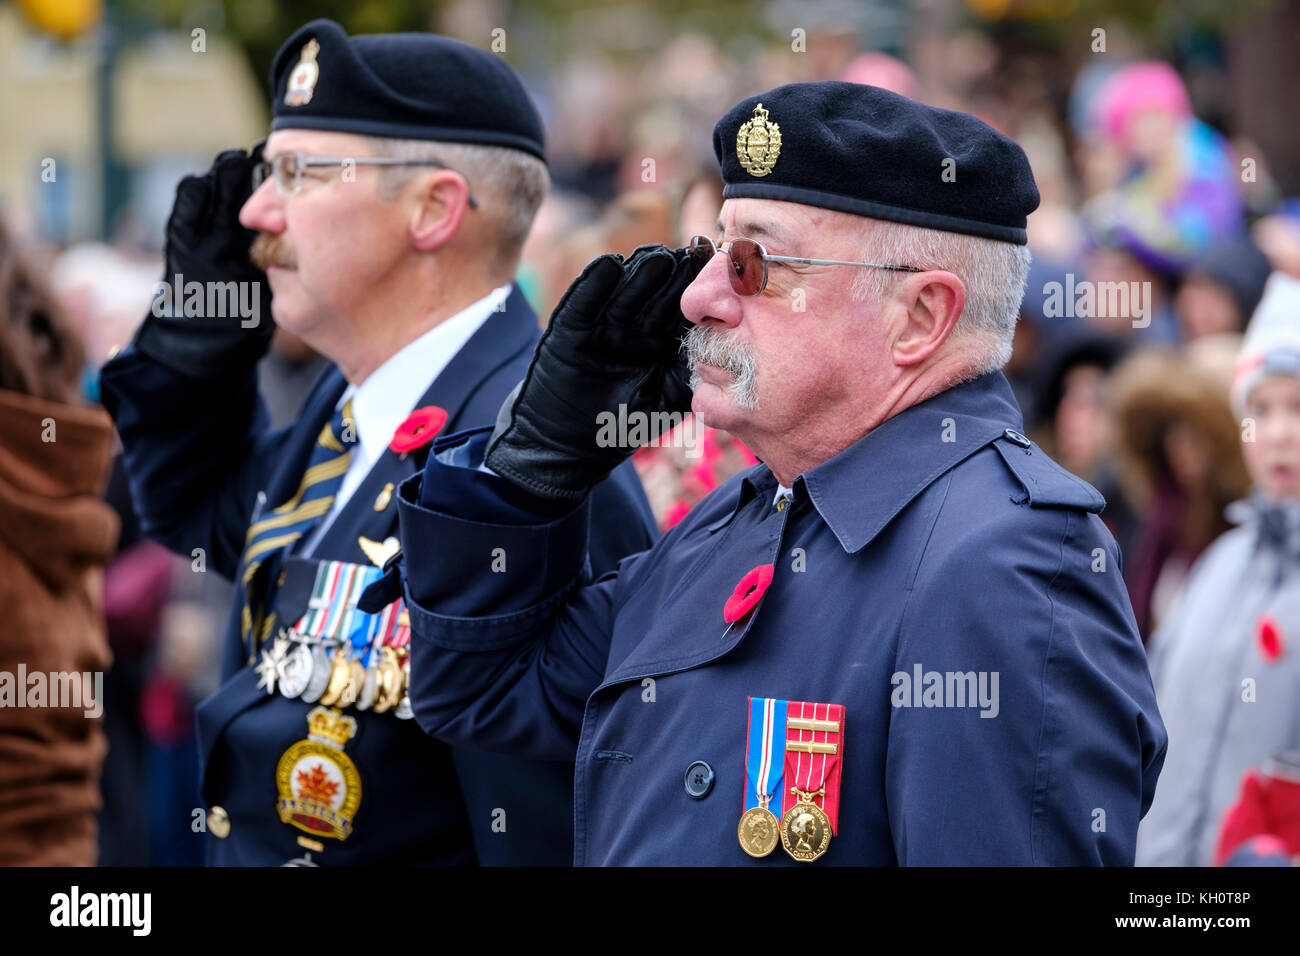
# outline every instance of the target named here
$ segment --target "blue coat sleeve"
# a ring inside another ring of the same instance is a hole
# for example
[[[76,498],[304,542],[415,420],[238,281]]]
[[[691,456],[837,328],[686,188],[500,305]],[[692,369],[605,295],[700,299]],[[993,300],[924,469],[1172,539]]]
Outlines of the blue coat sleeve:
[[[103,402],[113,418],[122,441],[131,494],[145,534],[187,558],[195,548],[204,548],[208,566],[228,578],[234,578],[257,492],[266,485],[288,431],[269,431],[269,418],[258,392],[255,367],[225,379],[195,379],[184,377],[128,347],[100,371]]]
[[[404,590],[412,627],[410,696],[417,721],[426,732],[450,744],[544,759],[573,759],[586,702],[605,674],[618,580],[639,558],[624,558],[615,570],[592,583],[588,549],[592,495],[576,506],[549,507],[501,478],[474,467],[491,429],[440,440],[423,471],[399,487],[399,513],[404,559]]]
[[[1115,543],[1096,516],[1076,509],[1023,509],[1020,520],[999,529],[936,529],[909,596],[897,648],[886,767],[886,797],[898,861],[909,865],[1133,865],[1138,822],[1150,803],[1167,744],[1142,646],[1119,572]],[[951,707],[951,688],[958,684],[980,696],[979,707]],[[1098,570],[1097,549],[1104,550],[1110,570]],[[934,686],[942,678],[947,698]]]

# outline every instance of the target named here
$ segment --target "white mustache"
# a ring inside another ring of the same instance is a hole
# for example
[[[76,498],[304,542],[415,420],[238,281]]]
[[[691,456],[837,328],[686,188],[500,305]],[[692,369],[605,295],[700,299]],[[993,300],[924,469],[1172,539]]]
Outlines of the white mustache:
[[[682,343],[691,371],[691,388],[696,391],[702,383],[697,366],[704,364],[720,367],[730,373],[734,380],[727,390],[742,409],[753,410],[758,406],[756,389],[757,363],[747,348],[724,333],[709,327],[696,325],[688,332]]]

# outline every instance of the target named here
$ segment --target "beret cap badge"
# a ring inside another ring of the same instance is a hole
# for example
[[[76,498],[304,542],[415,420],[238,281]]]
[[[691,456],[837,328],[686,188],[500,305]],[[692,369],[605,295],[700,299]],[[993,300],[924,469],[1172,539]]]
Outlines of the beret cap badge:
[[[303,46],[299,61],[290,74],[284,98],[285,104],[289,106],[305,106],[310,102],[319,74],[319,68],[316,59],[320,46],[316,39],[312,38]]]
[[[752,117],[739,127],[736,143],[737,159],[744,170],[753,177],[760,178],[770,174],[779,157],[782,143],[779,125],[768,120],[769,114],[760,101],[754,109]]]

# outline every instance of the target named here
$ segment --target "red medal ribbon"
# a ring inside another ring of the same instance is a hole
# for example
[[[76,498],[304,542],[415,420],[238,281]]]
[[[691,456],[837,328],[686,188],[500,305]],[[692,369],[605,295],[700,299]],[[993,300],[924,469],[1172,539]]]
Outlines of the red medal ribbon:
[[[814,793],[824,787],[825,794],[812,800],[829,818],[833,834],[838,834],[838,809],[841,775],[841,758],[843,751],[845,709],[843,705],[789,701],[787,711],[787,722],[798,719],[828,721],[838,724],[838,730],[813,730],[787,726],[786,733],[785,771],[782,800],[782,814],[798,802],[799,798],[790,788],[796,788],[804,793]],[[791,743],[810,743],[834,745],[835,753],[812,753],[797,749],[790,749]]]

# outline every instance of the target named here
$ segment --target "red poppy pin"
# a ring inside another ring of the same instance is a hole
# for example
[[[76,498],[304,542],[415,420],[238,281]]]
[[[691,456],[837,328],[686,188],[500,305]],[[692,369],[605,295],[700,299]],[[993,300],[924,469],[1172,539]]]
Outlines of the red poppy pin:
[[[775,565],[766,564],[755,567],[740,580],[732,594],[727,600],[724,607],[724,620],[729,624],[733,624],[742,618],[756,606],[765,593],[773,578]]]
[[[402,454],[415,450],[430,442],[441,430],[446,422],[449,413],[437,406],[427,406],[414,410],[397,428],[389,444],[390,451]]]
[[[1277,660],[1283,652],[1284,644],[1280,625],[1275,616],[1266,612],[1258,618],[1256,624],[1256,639],[1259,650],[1264,659],[1271,663]]]

